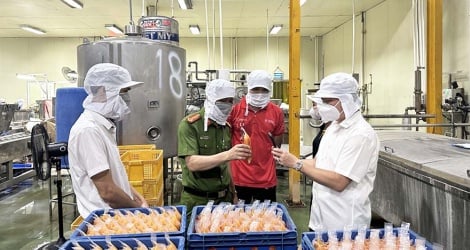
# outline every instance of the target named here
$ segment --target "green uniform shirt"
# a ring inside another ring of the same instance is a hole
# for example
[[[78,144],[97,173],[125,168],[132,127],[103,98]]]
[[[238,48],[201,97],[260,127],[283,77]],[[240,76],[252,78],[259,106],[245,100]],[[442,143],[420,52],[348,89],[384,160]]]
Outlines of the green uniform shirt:
[[[204,131],[204,107],[201,110],[184,118],[179,124],[178,133],[178,154],[180,162],[182,166],[182,182],[183,186],[206,192],[217,192],[223,190],[228,189],[231,182],[231,178],[228,163],[222,164],[210,170],[193,172],[188,170],[185,160],[185,156],[194,155],[213,155],[230,149],[231,145],[231,136],[229,126],[221,126],[213,122],[208,125],[207,131]]]

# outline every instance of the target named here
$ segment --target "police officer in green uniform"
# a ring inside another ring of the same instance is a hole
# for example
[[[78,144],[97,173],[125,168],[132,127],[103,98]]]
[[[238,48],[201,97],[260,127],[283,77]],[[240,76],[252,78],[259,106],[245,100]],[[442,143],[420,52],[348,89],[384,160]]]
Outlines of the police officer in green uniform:
[[[203,107],[199,112],[191,114],[184,118],[180,123],[178,129],[178,155],[182,168],[182,178],[183,190],[180,203],[187,206],[188,219],[190,217],[193,207],[199,205],[205,205],[212,199],[215,203],[226,202],[235,202],[237,198],[234,192],[234,187],[231,179],[229,161],[236,159],[245,159],[251,156],[251,150],[248,145],[240,144],[231,147],[231,133],[229,124],[226,124],[226,120],[232,108],[235,91],[234,85],[227,80],[217,79],[210,82],[206,88],[206,99]]]

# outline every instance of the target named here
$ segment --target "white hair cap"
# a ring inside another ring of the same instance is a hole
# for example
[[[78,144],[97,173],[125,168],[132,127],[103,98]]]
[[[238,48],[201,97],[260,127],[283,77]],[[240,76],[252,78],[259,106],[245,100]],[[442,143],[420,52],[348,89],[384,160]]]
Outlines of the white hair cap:
[[[205,112],[204,115],[204,131],[207,131],[207,123],[208,119],[212,117],[216,112],[216,106],[215,104],[217,100],[228,98],[235,98],[235,89],[234,85],[230,82],[226,80],[222,79],[215,79],[210,82],[207,86],[205,90],[206,95],[206,99],[204,103]]]
[[[92,86],[104,86],[107,90],[114,91],[138,85],[143,84],[143,82],[132,81],[131,76],[128,70],[118,65],[110,63],[100,63],[91,67],[88,71],[85,78],[84,82],[84,86],[88,95],[92,94],[91,90]]]
[[[121,89],[133,87],[144,83],[142,82],[131,81],[130,73],[126,69],[118,65],[110,63],[99,63],[90,68],[87,73],[84,82],[85,89],[88,95],[85,99],[82,104],[85,109],[94,111],[106,117],[117,121],[122,119],[131,112],[125,101],[119,95]]]
[[[254,70],[249,74],[247,78],[248,88],[250,90],[257,87],[261,87],[271,91],[272,77],[269,73],[263,70]]]
[[[226,80],[222,79],[215,79],[210,82],[207,86],[205,90],[206,97],[206,101],[214,105],[216,101],[221,99],[230,98],[234,98],[235,96],[235,89],[232,83]]]
[[[323,78],[320,83],[320,88],[314,95],[312,100],[316,102],[322,102],[320,98],[337,98],[341,101],[344,112],[347,119],[359,109],[361,105],[361,101],[358,96],[358,84],[356,80],[352,75],[345,73],[334,73]]]

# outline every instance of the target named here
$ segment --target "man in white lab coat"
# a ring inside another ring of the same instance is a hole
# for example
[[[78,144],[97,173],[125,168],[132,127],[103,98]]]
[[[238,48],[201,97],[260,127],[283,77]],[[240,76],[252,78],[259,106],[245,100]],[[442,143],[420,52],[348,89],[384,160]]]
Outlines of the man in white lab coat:
[[[84,81],[84,86],[88,95],[83,103],[84,111],[72,127],[69,138],[68,151],[73,188],[77,201],[77,206],[80,214],[84,219],[93,211],[98,209],[147,207],[148,205],[143,196],[136,191],[129,183],[127,174],[121,161],[116,140],[116,122],[125,119],[130,112],[128,105],[128,91],[143,83],[132,81],[128,71],[121,66],[109,63],[99,63],[89,69]]]
[[[360,111],[361,102],[357,94],[358,88],[358,83],[350,74],[342,73],[335,73],[324,78],[320,84],[320,88],[314,96],[320,116],[323,122],[331,122],[322,139],[316,157],[312,159],[301,160],[289,153],[276,148],[272,150],[274,158],[284,166],[296,169],[306,175],[314,181],[312,187],[312,204],[309,228],[314,229],[320,226],[328,230],[343,230],[347,226],[357,227],[361,225],[370,225],[371,217],[371,208],[369,196],[373,189],[376,173],[379,149],[379,141],[375,131],[363,117]]]

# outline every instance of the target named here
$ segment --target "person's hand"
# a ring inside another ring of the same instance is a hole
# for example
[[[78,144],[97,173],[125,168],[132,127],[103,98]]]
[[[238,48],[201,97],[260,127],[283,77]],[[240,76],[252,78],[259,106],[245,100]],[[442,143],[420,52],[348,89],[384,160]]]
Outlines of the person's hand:
[[[134,199],[139,205],[140,203],[140,207],[144,208],[148,208],[149,206],[144,197],[140,195],[136,195],[135,194]]]
[[[234,192],[232,193],[233,197],[232,195],[233,203],[231,204],[238,204],[239,200],[236,192]]]
[[[243,144],[236,144],[238,145],[234,145],[231,149],[227,151],[228,153],[228,160],[244,160],[249,158],[250,156],[251,158],[251,149],[249,145]]]
[[[143,200],[141,204],[141,207],[144,208],[148,208],[149,206],[147,202],[145,201],[147,200]]]
[[[279,148],[272,147],[272,152],[273,156],[277,163],[281,165],[286,167],[293,168],[299,159],[292,154]]]

